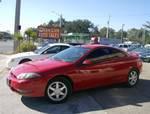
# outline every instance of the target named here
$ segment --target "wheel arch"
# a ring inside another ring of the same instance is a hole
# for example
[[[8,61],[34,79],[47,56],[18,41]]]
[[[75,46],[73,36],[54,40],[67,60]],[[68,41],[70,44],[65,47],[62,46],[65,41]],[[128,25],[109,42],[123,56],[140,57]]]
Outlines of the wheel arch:
[[[133,70],[136,70],[138,72],[138,76],[140,74],[140,70],[136,67],[134,67],[134,66],[130,68],[129,72]]]
[[[24,61],[32,61],[32,59],[28,58],[24,58],[20,60],[19,63],[20,64]]]
[[[73,81],[69,76],[65,75],[57,75],[55,76],[51,79],[48,81],[47,86],[48,84],[49,83],[53,80],[57,78],[63,78],[67,79],[70,83],[72,87],[72,90],[74,85]]]
[[[66,75],[57,75],[55,76],[51,79],[49,79],[46,85],[45,89],[45,93],[46,95],[46,90],[49,84],[50,82],[51,84],[51,81],[56,79],[59,78],[64,78],[68,80],[70,82],[72,90],[73,90],[74,86],[73,80],[68,76]]]

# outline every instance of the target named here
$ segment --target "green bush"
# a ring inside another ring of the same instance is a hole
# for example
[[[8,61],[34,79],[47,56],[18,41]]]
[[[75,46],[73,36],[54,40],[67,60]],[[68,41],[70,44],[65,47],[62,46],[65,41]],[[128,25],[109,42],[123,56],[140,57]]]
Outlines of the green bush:
[[[24,52],[33,51],[37,48],[36,47],[33,43],[28,41],[25,41],[21,43],[20,44],[17,48],[17,52]]]

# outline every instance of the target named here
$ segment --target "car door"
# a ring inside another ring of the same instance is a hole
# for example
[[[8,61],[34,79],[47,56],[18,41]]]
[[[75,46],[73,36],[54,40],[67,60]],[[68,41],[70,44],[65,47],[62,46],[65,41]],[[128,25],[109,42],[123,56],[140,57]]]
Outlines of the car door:
[[[84,88],[92,88],[97,86],[108,85],[113,83],[117,80],[117,76],[120,76],[117,73],[121,71],[117,71],[116,66],[118,69],[120,63],[116,60],[117,55],[114,55],[110,49],[108,48],[99,48],[91,52],[87,57],[86,56],[84,61],[88,60],[88,61],[92,62],[89,64],[85,64],[85,66],[83,61],[83,65],[80,66],[78,70],[79,74],[78,75],[80,79],[79,84],[81,89]]]
[[[128,74],[128,70],[130,66],[128,59],[128,55],[125,52],[118,49],[113,48],[109,47],[107,47],[107,49],[109,52],[108,56],[107,57],[103,62],[106,66],[110,68],[112,70],[109,70],[108,77],[105,77],[110,79],[106,79],[107,81],[106,85],[107,84],[117,83],[124,82],[125,82],[127,78]]]

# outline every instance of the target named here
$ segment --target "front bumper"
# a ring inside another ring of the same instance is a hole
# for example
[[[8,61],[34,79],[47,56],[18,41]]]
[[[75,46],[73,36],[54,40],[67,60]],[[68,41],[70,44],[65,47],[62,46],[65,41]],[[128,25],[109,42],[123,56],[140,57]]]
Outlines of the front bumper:
[[[15,92],[24,96],[37,97],[44,96],[45,94],[45,90],[46,84],[43,80],[39,78],[37,79],[23,80],[19,80],[11,73],[9,73],[9,76],[7,78],[7,84],[10,88],[11,90]]]

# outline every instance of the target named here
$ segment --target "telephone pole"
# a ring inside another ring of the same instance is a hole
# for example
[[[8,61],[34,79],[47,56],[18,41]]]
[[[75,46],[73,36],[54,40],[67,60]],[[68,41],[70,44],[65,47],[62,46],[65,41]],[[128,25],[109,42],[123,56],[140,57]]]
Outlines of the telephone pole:
[[[142,34],[143,38],[143,45],[145,45],[145,33],[146,31],[144,27],[143,32],[143,36]]]
[[[110,14],[107,22],[107,29],[106,38],[109,38],[109,31],[110,19]]]
[[[60,14],[54,11],[52,11],[52,13],[58,16],[59,16],[59,26],[61,30],[62,27],[62,14]]]
[[[124,33],[123,29],[125,25],[126,24],[122,24],[121,35],[121,41],[123,44],[123,33],[124,35],[123,31]]]
[[[59,24],[60,30],[60,34],[62,33],[62,14],[60,13],[58,13],[54,11],[51,12],[53,13],[59,17]],[[59,38],[58,42],[61,42],[61,35],[60,35],[60,40]]]
[[[21,28],[20,23],[20,14],[21,4],[21,0],[16,0],[16,4],[15,13],[15,20],[14,31],[14,35],[17,33],[19,33]],[[18,42],[15,38],[14,40],[14,52],[16,50],[18,45]]]

